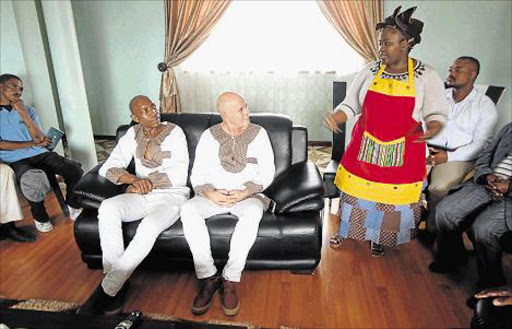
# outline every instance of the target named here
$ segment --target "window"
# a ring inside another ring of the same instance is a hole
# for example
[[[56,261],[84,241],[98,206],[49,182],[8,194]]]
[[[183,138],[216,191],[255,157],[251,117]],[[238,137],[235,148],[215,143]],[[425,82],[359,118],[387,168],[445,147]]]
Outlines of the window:
[[[363,60],[344,40],[327,20],[322,13],[316,1],[233,1],[219,21],[206,41],[187,59],[179,66],[179,70],[188,71],[270,72],[335,71],[339,74],[346,74],[355,71],[363,65]]]

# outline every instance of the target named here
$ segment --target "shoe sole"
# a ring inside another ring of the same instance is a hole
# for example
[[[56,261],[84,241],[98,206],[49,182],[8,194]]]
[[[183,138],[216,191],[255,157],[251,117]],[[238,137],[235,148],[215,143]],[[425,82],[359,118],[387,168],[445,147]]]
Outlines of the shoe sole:
[[[38,229],[37,228],[38,232],[44,233],[48,233],[52,231],[54,229],[53,228],[46,230]]]
[[[215,291],[209,303],[204,306],[199,308],[192,306],[192,313],[195,315],[201,315],[207,312],[213,303],[215,295],[216,295],[218,291]]]
[[[43,223],[39,224],[40,223],[36,223],[35,226],[36,230],[42,233],[47,233],[53,230],[54,226],[50,223],[51,226],[48,228],[47,226],[46,228],[41,225],[45,225]]]
[[[122,312],[123,308],[124,305],[118,308],[113,310],[106,311],[102,312],[105,314],[103,315],[109,316],[113,316],[118,315]]]
[[[222,304],[222,307],[223,311],[226,316],[234,316],[238,313],[240,305],[240,302],[236,307],[236,308],[231,309],[225,308]]]

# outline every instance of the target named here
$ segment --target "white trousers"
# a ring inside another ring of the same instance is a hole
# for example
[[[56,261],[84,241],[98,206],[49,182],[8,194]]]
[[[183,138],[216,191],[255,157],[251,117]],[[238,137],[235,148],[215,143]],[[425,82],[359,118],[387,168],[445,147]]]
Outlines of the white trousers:
[[[22,220],[23,216],[15,186],[16,183],[14,171],[7,165],[3,164],[0,164],[0,224],[5,224],[14,221]]]
[[[259,199],[251,198],[242,201],[229,208],[225,207],[221,207],[204,197],[196,196],[185,203],[181,210],[181,218],[184,234],[192,253],[197,279],[203,279],[212,276],[217,272],[212,255],[211,248],[210,237],[206,223],[206,219],[218,214],[230,213],[238,217],[238,221],[235,227],[230,243],[230,249],[228,257],[228,261],[223,271],[223,277],[227,280],[236,282],[240,281],[242,272],[245,266],[247,257],[250,250],[256,239],[259,226],[263,213],[263,204]]]
[[[183,196],[170,193],[152,193],[145,195],[130,193],[125,193],[103,201],[100,206],[98,213],[98,222],[103,265],[105,276],[102,282],[103,291],[111,296],[115,296],[132,273],[150,252],[159,234],[176,222],[179,217],[180,207],[187,200]],[[122,222],[131,222],[143,218],[138,227],[135,235],[125,250],[124,246],[122,228]]]

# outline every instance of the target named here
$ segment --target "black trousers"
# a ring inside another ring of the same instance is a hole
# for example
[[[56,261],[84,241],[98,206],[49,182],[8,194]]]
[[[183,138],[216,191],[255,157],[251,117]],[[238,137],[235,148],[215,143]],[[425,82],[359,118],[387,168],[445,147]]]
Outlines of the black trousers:
[[[61,156],[54,152],[47,152],[9,164],[14,171],[19,183],[22,176],[27,170],[34,169],[40,169],[44,171],[49,175],[53,175],[57,174],[63,177],[67,187],[66,199],[66,203],[72,207],[78,207],[73,201],[71,196],[74,187],[83,175],[83,171],[79,163]],[[44,205],[44,200],[40,202],[34,202],[27,200],[30,204],[31,212],[35,220],[39,222],[48,222],[49,218]]]

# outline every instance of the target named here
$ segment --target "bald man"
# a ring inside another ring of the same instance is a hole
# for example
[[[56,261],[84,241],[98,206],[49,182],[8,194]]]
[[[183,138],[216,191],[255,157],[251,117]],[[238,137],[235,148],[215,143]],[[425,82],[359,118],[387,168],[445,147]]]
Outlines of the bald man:
[[[97,314],[114,315],[121,312],[128,287],[127,280],[135,269],[150,252],[159,234],[178,220],[181,205],[188,199],[190,193],[187,182],[189,159],[186,138],[181,128],[171,123],[162,123],[156,105],[147,96],[137,96],[130,101],[131,119],[138,124],[130,128],[120,140],[108,159],[99,170],[99,174],[117,185],[123,184],[127,185],[126,193],[115,196],[102,202],[98,212],[98,221],[103,267],[105,275],[101,283],[83,307],[78,310],[82,314]],[[125,250],[123,239],[122,222],[131,222],[142,219],[132,240]],[[126,169],[133,158],[135,162],[135,175],[130,174]]]
[[[428,199],[429,215],[427,219],[427,230],[432,233],[436,231],[435,211],[437,205],[448,193],[450,189],[461,183],[468,173],[474,169],[474,164],[477,157],[487,144],[491,142],[497,122],[498,114],[495,106],[491,99],[473,87],[480,70],[480,64],[477,59],[467,56],[457,58],[450,67],[446,82],[446,95],[450,110],[447,122],[441,132],[428,142],[430,154],[426,162],[432,166],[430,184],[428,190]]]
[[[212,304],[215,293],[220,289],[222,309],[227,316],[236,315],[239,309],[238,287],[248,254],[256,239],[259,226],[263,213],[268,207],[270,200],[261,193],[273,181],[275,172],[273,149],[266,131],[261,126],[250,123],[248,106],[244,98],[236,93],[226,92],[218,98],[217,107],[223,122],[205,131],[198,142],[191,178],[195,196],[184,204],[181,211],[181,217],[184,234],[192,252],[196,275],[199,280],[199,291],[193,302],[192,313],[197,315],[205,313]],[[221,276],[217,271],[212,255],[209,234],[205,221],[211,216],[227,213],[236,216],[238,220],[231,238],[228,259]]]

